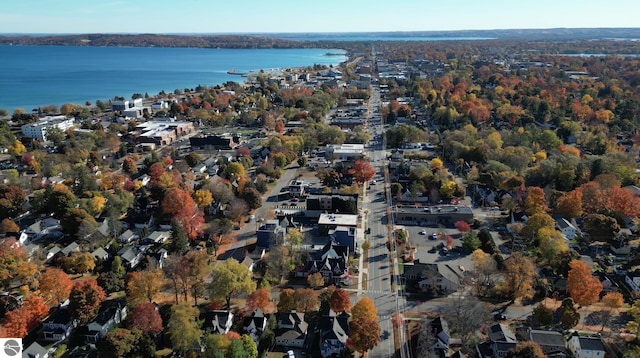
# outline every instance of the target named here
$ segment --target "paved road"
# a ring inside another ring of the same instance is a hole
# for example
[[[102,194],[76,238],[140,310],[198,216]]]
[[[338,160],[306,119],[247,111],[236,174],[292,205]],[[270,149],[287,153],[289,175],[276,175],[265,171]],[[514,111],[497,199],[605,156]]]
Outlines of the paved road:
[[[377,143],[369,147],[367,153],[378,174],[376,178],[377,184],[365,188],[365,194],[363,202],[363,208],[367,213],[367,227],[371,230],[368,236],[371,246],[368,257],[367,290],[363,293],[374,301],[378,311],[381,335],[379,344],[368,353],[368,357],[393,357],[395,353],[393,333],[391,318],[394,313],[402,309],[406,303],[404,299],[391,290],[391,282],[397,278],[392,276],[390,266],[392,265],[386,243],[387,239],[386,212],[387,205],[383,191],[388,186],[380,180],[386,155],[379,140]],[[370,133],[383,132],[378,111],[380,100],[380,94],[378,86],[374,88],[370,102],[370,123]]]

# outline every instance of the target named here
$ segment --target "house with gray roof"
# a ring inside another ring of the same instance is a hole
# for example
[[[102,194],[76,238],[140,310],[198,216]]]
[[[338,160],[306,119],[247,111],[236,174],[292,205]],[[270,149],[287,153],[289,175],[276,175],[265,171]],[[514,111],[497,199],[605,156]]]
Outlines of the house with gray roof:
[[[532,329],[529,333],[529,339],[539,345],[546,356],[550,358],[563,358],[567,356],[566,347],[566,343],[562,334],[562,333],[556,331],[538,330]]]
[[[31,343],[26,349],[23,350],[22,355],[23,358],[48,358],[49,356],[49,351],[38,343],[36,342]],[[9,356],[9,354],[6,355]]]
[[[605,357],[606,353],[604,345],[600,337],[592,337],[580,336],[576,331],[571,336],[567,343],[567,349],[572,353],[574,358],[594,358]]]
[[[112,329],[127,317],[128,310],[126,300],[120,299],[108,301],[103,303],[98,314],[87,326],[87,332],[85,336],[85,342],[89,344],[95,344]]]
[[[343,356],[346,348],[346,343],[348,338],[349,328],[348,324],[349,316],[345,311],[340,314],[330,310],[328,315],[323,316],[319,324],[320,336],[320,349],[322,357],[338,357]]]
[[[289,312],[276,313],[277,327],[275,334],[276,340],[276,344],[285,347],[295,347],[299,348],[303,347],[307,336],[308,324],[304,319],[304,314],[293,311]]]
[[[202,329],[210,333],[217,334],[225,334],[229,332],[233,323],[233,313],[229,311],[219,310],[210,310],[205,313],[203,319]]]
[[[127,270],[131,270],[135,268],[141,261],[143,257],[143,251],[136,246],[132,245],[128,245],[120,249],[117,254],[121,259],[123,264]]]
[[[403,275],[408,285],[412,285],[423,291],[439,294],[447,294],[457,291],[461,283],[463,278],[456,269],[445,263],[425,263],[415,262],[412,264],[405,263],[403,267]]]

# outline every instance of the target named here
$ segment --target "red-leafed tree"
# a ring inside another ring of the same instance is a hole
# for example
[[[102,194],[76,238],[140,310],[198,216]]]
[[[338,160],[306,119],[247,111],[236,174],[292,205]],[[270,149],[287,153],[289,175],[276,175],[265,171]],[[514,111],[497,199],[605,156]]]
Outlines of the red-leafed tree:
[[[150,185],[153,187],[157,187],[163,174],[167,173],[167,171],[164,165],[160,162],[156,162],[151,165],[148,170],[150,178]]]
[[[197,205],[187,191],[174,187],[168,190],[162,202],[161,206],[164,214],[171,216],[173,221],[182,227],[185,233],[193,240],[201,231],[202,225],[204,222],[204,215],[202,211],[198,209]]]
[[[460,233],[464,233],[468,232],[471,228],[469,224],[466,222],[462,220],[455,222],[455,226]]]
[[[44,317],[46,317],[49,311],[49,307],[45,304],[43,299],[38,296],[31,296],[26,299],[21,307],[13,311],[7,313],[0,329],[0,336],[5,337],[24,337],[27,333],[38,325]]]
[[[352,168],[347,172],[353,176],[356,182],[361,184],[370,180],[373,178],[376,172],[370,162],[361,160],[357,160],[354,164]]]
[[[275,123],[275,131],[280,134],[282,134],[284,131],[284,122],[281,120],[277,120]]]
[[[142,331],[156,335],[162,331],[163,327],[162,319],[155,305],[147,302],[136,305],[127,317],[127,326],[131,329],[137,328]]]
[[[254,311],[257,307],[264,312],[267,307],[271,301],[270,294],[268,290],[262,288],[257,290],[250,294],[247,300],[246,304],[249,311]]]
[[[14,185],[0,185],[0,217],[13,217],[17,215],[21,210],[23,205],[26,201],[26,195],[24,191],[19,187]]]
[[[51,306],[55,306],[69,298],[70,292],[73,287],[73,283],[69,276],[65,272],[60,269],[54,268],[47,268],[41,275],[39,279],[40,285],[40,292],[46,303]]]
[[[244,147],[239,147],[236,151],[236,155],[237,157],[250,156],[250,150],[248,147],[242,146]]]
[[[122,167],[124,172],[130,175],[137,174],[138,170],[136,163],[134,159],[130,157],[126,157],[123,161]]]
[[[342,289],[336,289],[332,294],[329,300],[330,307],[333,311],[337,313],[341,313],[344,311],[349,312],[351,308],[351,303],[350,298],[348,292]]]
[[[105,299],[106,295],[103,289],[97,284],[96,280],[88,280],[83,282],[76,282],[70,293],[69,311],[71,316],[79,320],[82,325],[86,324],[95,317],[103,300]]]
[[[573,218],[578,217],[582,215],[582,196],[583,194],[581,190],[574,190],[569,192],[558,198],[556,205],[555,212],[565,218]]]

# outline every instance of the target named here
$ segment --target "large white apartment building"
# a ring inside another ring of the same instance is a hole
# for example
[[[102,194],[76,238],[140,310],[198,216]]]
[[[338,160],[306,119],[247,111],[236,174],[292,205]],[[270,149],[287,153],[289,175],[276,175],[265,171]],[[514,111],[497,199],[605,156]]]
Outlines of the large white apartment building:
[[[25,137],[46,141],[46,132],[52,128],[58,128],[63,132],[71,128],[74,124],[74,118],[68,118],[63,115],[58,116],[48,116],[41,119],[38,122],[26,124],[21,127],[21,131]]]

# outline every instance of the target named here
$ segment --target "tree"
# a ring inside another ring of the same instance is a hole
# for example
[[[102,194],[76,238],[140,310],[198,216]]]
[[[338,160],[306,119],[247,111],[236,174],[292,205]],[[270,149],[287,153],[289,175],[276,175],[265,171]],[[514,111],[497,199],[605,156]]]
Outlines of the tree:
[[[181,264],[186,267],[186,272],[188,280],[188,284],[189,290],[194,300],[194,304],[198,305],[197,298],[204,294],[206,277],[209,272],[209,265],[208,267],[209,257],[205,250],[199,251],[190,251],[181,257]]]
[[[98,356],[104,358],[117,358],[122,357],[126,358],[143,357],[150,357],[154,356],[155,350],[155,344],[151,338],[138,329],[131,329],[117,328],[108,332],[98,343]]]
[[[282,134],[284,131],[284,122],[281,120],[277,120],[275,123],[275,131],[280,134]]]
[[[123,161],[122,168],[125,173],[130,175],[134,175],[138,173],[138,170],[136,162],[132,157],[125,157]]]
[[[68,299],[72,288],[73,288],[73,283],[67,274],[62,270],[55,268],[47,268],[41,275],[39,279],[40,287],[39,287],[41,295],[47,304],[51,306],[56,306]]]
[[[580,315],[575,308],[572,299],[567,298],[562,301],[561,305],[558,309],[561,322],[560,323],[561,327],[565,329],[569,329],[577,325],[580,319]]]
[[[280,298],[278,303],[277,308],[279,312],[287,312],[295,310],[296,305],[294,295],[295,295],[295,291],[291,289],[286,288],[281,290],[280,294]]]
[[[537,213],[530,217],[525,224],[522,230],[522,235],[529,240],[533,240],[537,235],[539,230],[544,227],[553,229],[555,226],[555,222],[552,217],[545,213]]]
[[[88,252],[72,252],[68,257],[64,258],[62,262],[64,270],[67,272],[75,274],[82,274],[82,275],[95,269],[95,260],[93,256]]]
[[[548,307],[542,303],[540,303],[533,309],[532,314],[532,321],[535,325],[540,326],[548,326],[552,324],[554,319],[553,314],[553,310]]]
[[[351,303],[350,298],[348,292],[342,289],[336,289],[332,294],[329,300],[330,307],[333,311],[337,313],[341,313],[345,311],[350,312],[351,307]]]
[[[253,210],[261,207],[262,205],[262,197],[260,193],[255,189],[250,187],[245,187],[242,193],[242,198],[247,204],[249,208],[249,209]]]
[[[217,334],[207,334],[204,339],[204,342],[207,352],[220,353],[220,358],[224,358],[226,355],[229,347],[232,341],[225,335]],[[214,355],[210,357],[217,357]]]
[[[456,230],[457,229],[460,233],[464,233],[462,234],[469,232],[471,228],[469,224],[466,222],[462,220],[460,220],[455,223]]]
[[[543,351],[539,344],[533,341],[526,341],[524,342],[518,342],[515,349],[510,350],[505,357],[508,358],[543,358],[547,357]]]
[[[246,335],[242,335],[239,339],[232,340],[228,348],[227,353],[227,358],[257,358],[258,354],[257,348],[256,344],[250,336]]]
[[[5,315],[5,319],[0,329],[0,337],[12,337],[21,338],[25,336],[41,322],[49,313],[49,308],[41,297],[33,295],[25,299],[25,300],[21,307],[15,310],[9,312]]]
[[[200,163],[202,162],[202,157],[198,154],[195,152],[190,152],[189,154],[185,156],[185,160],[188,166],[192,168],[196,166]]]
[[[497,272],[497,265],[495,260],[492,255],[489,254],[480,249],[477,249],[472,252],[471,258],[474,264],[475,271],[479,275],[479,279],[477,280],[478,294],[483,295],[488,286],[492,283],[491,280],[491,276]]]
[[[75,282],[70,294],[69,301],[69,312],[73,318],[78,319],[81,325],[85,325],[96,316],[100,306],[106,296],[104,290],[99,286],[98,286],[96,281],[91,279],[83,282],[81,281]]]
[[[183,356],[186,356],[186,352],[195,346],[199,345],[202,333],[199,322],[197,320],[199,313],[197,307],[194,307],[187,303],[173,305],[171,308],[171,316],[168,325],[167,333],[171,341],[172,346],[175,351],[181,352]]]
[[[525,211],[527,215],[531,217],[536,214],[546,213],[547,207],[545,201],[545,194],[542,188],[532,186],[528,188],[527,192],[527,196],[525,202]]]
[[[581,306],[589,306],[599,301],[599,295],[602,290],[602,284],[599,279],[593,276],[590,267],[584,262],[580,260],[573,260],[570,264],[571,269],[569,271],[567,279],[567,289],[571,297],[575,303]]]
[[[342,176],[339,172],[334,169],[329,170],[324,168],[320,168],[316,173],[316,177],[318,177],[323,185],[330,188],[339,186],[341,182]]]
[[[230,162],[225,169],[224,173],[226,178],[232,181],[233,180],[237,180],[245,177],[246,173],[244,167],[241,163],[237,162]]]
[[[199,208],[203,208],[209,206],[213,201],[213,197],[211,191],[210,191],[206,189],[199,189],[194,192],[193,197],[193,198],[195,202]]]
[[[362,354],[370,350],[379,343],[380,333],[380,328],[378,323],[376,320],[372,320],[366,317],[360,317],[351,320],[349,324],[349,340],[350,344],[354,349]]]
[[[534,293],[533,287],[533,283],[535,272],[535,267],[529,258],[519,252],[515,252],[505,262],[505,289],[507,294],[514,300],[520,298],[532,298]]]
[[[237,221],[239,226],[242,219],[247,213],[249,211],[247,203],[242,199],[232,199],[229,203],[225,212],[226,217],[233,221]]]
[[[481,302],[476,296],[457,296],[454,300],[451,305],[448,306],[447,311],[451,318],[449,322],[450,328],[460,336],[463,346],[468,345],[470,340],[473,335],[481,326],[487,322],[490,317],[489,311],[485,303]]]
[[[250,294],[247,300],[246,304],[249,310],[254,311],[257,307],[264,312],[267,308],[271,301],[271,296],[268,290],[263,288],[260,288]]]
[[[462,245],[464,249],[470,252],[474,252],[476,250],[481,246],[481,242],[475,232],[471,231],[470,231],[463,235],[462,240]]]
[[[15,240],[11,239],[7,239],[0,243],[0,289],[6,291],[13,288],[31,284],[38,270],[36,263],[31,261],[29,255],[23,249],[22,245]]]
[[[198,209],[197,205],[188,192],[177,187],[173,187],[168,190],[161,204],[163,213],[172,217],[172,221],[177,224],[180,225],[189,238],[195,239],[201,231],[201,228],[204,221],[204,215],[202,211]]]
[[[583,220],[583,225],[585,230],[593,241],[601,241],[612,242],[616,241],[616,236],[620,230],[620,226],[615,218],[601,214],[587,214]]]
[[[314,289],[308,288],[300,288],[295,290],[294,295],[294,300],[296,304],[296,310],[304,313],[311,312],[316,310],[319,302],[317,293]]]
[[[23,205],[26,203],[26,195],[24,191],[19,187],[14,185],[8,185],[2,184],[0,187],[0,217],[9,218],[14,217],[19,214],[22,210]]]
[[[4,218],[0,224],[0,234],[4,234],[12,232],[13,233],[18,233],[20,230],[19,226],[12,220],[8,218]]]
[[[86,222],[91,226],[97,227],[97,224],[95,220],[86,210],[79,208],[72,208],[67,210],[60,221],[60,225],[63,229],[66,234],[71,235],[75,235],[80,232],[80,228],[83,223]]]
[[[352,175],[357,183],[362,184],[371,180],[375,176],[376,171],[373,167],[370,162],[361,160],[357,160],[354,164],[352,168],[347,172]]]
[[[118,275],[111,271],[100,273],[97,279],[97,282],[105,291],[108,294],[121,291],[124,289],[125,285],[123,277]]]
[[[365,317],[373,321],[378,321],[377,309],[373,301],[368,297],[364,297],[358,301],[353,307],[351,311],[351,319],[356,319],[360,317]]]
[[[141,303],[135,306],[127,316],[127,327],[130,329],[138,329],[143,332],[155,335],[159,334],[163,329],[163,323],[159,312],[155,304],[147,302]]]
[[[235,260],[226,260],[214,268],[211,274],[211,281],[208,287],[212,299],[225,299],[227,308],[229,308],[231,299],[241,294],[247,294],[255,290],[255,282],[252,281],[251,274],[248,268],[244,265]]]
[[[128,301],[134,304],[140,303],[146,301],[150,303],[153,302],[154,298],[161,290],[165,281],[165,277],[162,269],[161,269],[152,265],[144,270],[129,273],[127,279],[126,289]]]
[[[538,230],[538,244],[539,256],[549,264],[551,264],[556,257],[562,252],[568,250],[568,247],[562,233],[552,228],[544,227]]]
[[[569,219],[581,216],[582,214],[582,191],[578,190],[574,190],[570,192],[565,194],[557,200],[555,211],[557,214]]]
[[[294,252],[294,249],[301,245],[302,241],[302,234],[299,229],[294,228],[290,228],[292,229],[287,230],[287,234],[285,238],[285,242],[289,245],[290,252]]]
[[[313,288],[317,288],[325,286],[325,282],[324,278],[320,272],[316,273],[312,274],[307,277],[307,284]]]

